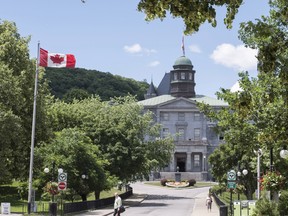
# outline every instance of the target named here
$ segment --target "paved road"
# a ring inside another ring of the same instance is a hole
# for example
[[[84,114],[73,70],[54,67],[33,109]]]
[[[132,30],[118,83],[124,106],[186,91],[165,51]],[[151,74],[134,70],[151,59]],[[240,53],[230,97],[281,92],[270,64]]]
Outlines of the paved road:
[[[139,182],[132,185],[134,194],[130,199],[124,200],[124,204],[126,207],[126,211],[121,215],[126,216],[135,216],[139,215],[152,216],[205,216],[214,216],[219,215],[219,211],[216,205],[213,203],[212,211],[208,213],[205,203],[209,188],[190,189],[186,188],[180,189],[153,186]],[[81,216],[88,215],[112,215],[113,209],[113,205],[105,208],[83,213],[81,214],[76,214]]]
[[[163,187],[156,187],[141,183],[137,183],[132,185],[134,191],[141,194],[146,194],[148,195],[146,199],[140,205],[132,207],[127,210],[127,216],[132,215],[160,216],[162,215],[169,216],[169,215],[174,216],[191,216],[195,206],[196,200],[198,195],[205,193],[205,196],[208,192],[208,188],[194,189],[189,189],[185,188],[179,189]],[[205,201],[202,205],[205,211]]]

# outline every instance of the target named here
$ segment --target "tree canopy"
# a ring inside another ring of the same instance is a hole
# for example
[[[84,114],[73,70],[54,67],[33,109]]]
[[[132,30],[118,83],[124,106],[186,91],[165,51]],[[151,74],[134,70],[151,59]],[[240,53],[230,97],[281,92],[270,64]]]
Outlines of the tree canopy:
[[[146,15],[146,20],[150,21],[158,18],[162,20],[166,18],[168,11],[173,18],[182,18],[185,24],[185,33],[190,34],[198,31],[200,26],[207,21],[214,27],[217,25],[216,12],[217,7],[224,6],[227,8],[226,15],[224,22],[228,28],[232,28],[232,24],[236,14],[238,13],[238,10],[243,3],[243,0],[203,0],[199,1],[197,0],[193,1],[173,0],[141,0],[138,5],[138,10],[144,12]]]
[[[83,99],[93,95],[99,95],[101,99],[107,101],[114,97],[120,97],[128,95],[128,94],[133,95],[139,100],[143,100],[146,92],[149,86],[147,82],[141,82],[130,79],[116,75],[112,75],[111,73],[106,73],[95,70],[88,70],[81,68],[70,69],[68,68],[45,68],[45,78],[49,81],[49,85],[51,92],[55,97],[65,101],[66,102],[70,102],[74,99]]]
[[[51,106],[50,115],[53,120],[53,124],[54,131],[60,131],[66,128],[78,128],[82,131],[92,140],[94,145],[98,146],[102,154],[109,162],[107,169],[111,174],[116,176],[122,181],[128,181],[145,176],[153,169],[163,167],[169,162],[173,148],[173,142],[171,138],[163,139],[155,139],[159,136],[160,130],[159,125],[152,125],[152,113],[143,113],[143,107],[137,104],[133,97],[114,98],[108,102],[102,102],[98,96],[80,101],[74,101],[70,104],[59,101]],[[151,138],[147,140],[147,135]]]
[[[287,95],[288,91],[287,80],[287,60],[288,55],[286,47],[288,42],[287,27],[287,10],[283,9],[287,7],[287,1],[270,1],[271,6],[270,15],[257,20],[256,23],[251,22],[243,23],[240,30],[240,38],[244,41],[246,45],[258,50],[257,56],[259,63],[258,68],[259,72],[257,78],[250,78],[248,72],[239,73],[240,77],[239,83],[241,90],[234,92],[224,89],[217,93],[218,97],[228,102],[230,108],[226,108],[216,113],[207,106],[202,104],[201,107],[207,116],[217,122],[217,130],[224,133],[225,143],[210,156],[209,161],[213,165],[212,174],[220,181],[225,181],[225,173],[230,169],[247,168],[249,172],[245,185],[247,198],[250,199],[257,182],[252,180],[256,173],[256,156],[254,152],[261,148],[264,153],[261,159],[262,174],[269,170],[276,170],[287,176],[287,159],[280,158],[279,153],[281,149],[287,146],[288,136],[288,130]]]
[[[28,45],[30,38],[21,37],[18,32],[15,23],[4,21],[0,23],[0,165],[1,175],[0,182],[4,182],[11,181],[12,177],[15,179],[26,179],[28,172],[30,153],[31,132],[33,103],[34,79],[36,68],[35,60],[29,60],[29,54]],[[45,82],[39,85],[39,92],[37,99],[39,102],[37,113],[37,118],[42,121],[37,127],[36,139],[39,141],[47,139],[49,132],[48,121],[44,114],[49,96]]]

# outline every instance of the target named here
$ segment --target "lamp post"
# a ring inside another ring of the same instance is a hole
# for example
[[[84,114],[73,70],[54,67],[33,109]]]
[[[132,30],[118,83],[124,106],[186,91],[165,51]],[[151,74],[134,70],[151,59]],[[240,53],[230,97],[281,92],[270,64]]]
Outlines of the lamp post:
[[[52,194],[52,201],[49,205],[49,212],[51,216],[56,216],[57,214],[57,203],[55,203],[55,195],[53,191]],[[52,167],[52,172],[51,170],[52,175],[51,182],[51,188],[54,181],[55,181],[54,177],[55,163],[56,162],[53,162]],[[48,167],[47,166],[45,169],[44,167],[44,171],[47,175],[50,171]],[[63,169],[61,168],[59,168],[58,171],[58,176],[61,173],[63,173]]]
[[[242,175],[245,176],[248,174],[248,170],[247,169],[243,169],[242,172],[239,170],[238,169],[237,175],[239,179],[239,183],[240,182],[240,178]],[[238,200],[240,200],[240,194],[238,191]]]
[[[258,149],[258,151],[254,151],[255,154],[257,154],[257,198],[259,201],[261,193],[260,188],[260,158],[262,155],[263,154],[262,149]],[[271,163],[270,165],[270,170],[271,168]]]

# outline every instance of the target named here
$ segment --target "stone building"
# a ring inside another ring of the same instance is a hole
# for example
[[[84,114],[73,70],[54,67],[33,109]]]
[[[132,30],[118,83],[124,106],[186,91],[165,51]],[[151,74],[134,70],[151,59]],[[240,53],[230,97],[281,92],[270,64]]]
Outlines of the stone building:
[[[197,102],[205,102],[215,109],[219,109],[227,104],[220,100],[203,95],[196,94],[195,89],[195,71],[189,58],[181,55],[175,62],[171,71],[165,74],[157,89],[151,81],[151,83],[144,100],[138,102],[144,106],[144,109],[154,112],[154,120],[162,125],[161,132],[161,138],[171,134],[175,139],[175,150],[170,163],[160,172],[161,178],[173,179],[175,176],[175,172],[179,171],[183,179],[210,180],[212,177],[209,172],[209,165],[207,161],[208,157],[221,142],[223,138],[217,134],[213,129],[215,123],[208,120],[199,110],[197,106]]]

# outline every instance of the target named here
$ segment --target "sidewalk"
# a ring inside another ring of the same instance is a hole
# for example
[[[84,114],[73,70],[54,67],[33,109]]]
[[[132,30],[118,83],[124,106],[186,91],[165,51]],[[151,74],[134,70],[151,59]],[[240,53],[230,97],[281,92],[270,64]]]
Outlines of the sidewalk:
[[[211,212],[208,212],[206,205],[207,192],[205,192],[200,194],[195,197],[195,203],[193,211],[192,216],[198,216],[202,215],[202,216],[206,215],[213,216],[219,216],[219,209],[217,205],[216,206],[215,202],[213,198],[212,208]]]

